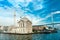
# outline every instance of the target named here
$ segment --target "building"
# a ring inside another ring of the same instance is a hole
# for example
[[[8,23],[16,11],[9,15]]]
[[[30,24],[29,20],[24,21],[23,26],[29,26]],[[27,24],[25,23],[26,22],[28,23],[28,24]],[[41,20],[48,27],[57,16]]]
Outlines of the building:
[[[3,31],[3,27],[1,25],[0,27],[0,32],[2,32]]]
[[[10,33],[16,33],[16,30],[17,28],[13,26],[9,26],[8,31]]]
[[[2,27],[0,25],[0,30],[2,30]]]
[[[1,26],[0,25],[0,30],[5,30],[3,28],[5,27]]]
[[[20,18],[22,19],[18,22],[20,30],[19,32],[22,33],[32,33],[32,23],[29,19],[28,21],[28,18],[24,17],[22,18]]]
[[[25,17],[21,18],[18,22],[19,26],[11,26],[8,28],[8,32],[13,33],[32,33],[32,22]]]
[[[33,32],[36,31],[43,31],[47,29],[48,29],[48,27],[44,25],[33,25]]]
[[[20,31],[20,28],[19,27],[12,25],[11,27],[10,25],[7,32],[10,33],[20,33],[19,29]]]

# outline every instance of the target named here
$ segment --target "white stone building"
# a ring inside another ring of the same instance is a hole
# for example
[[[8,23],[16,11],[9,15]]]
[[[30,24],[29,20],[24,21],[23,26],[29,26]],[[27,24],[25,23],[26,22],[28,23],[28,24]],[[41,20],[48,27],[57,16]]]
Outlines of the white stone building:
[[[3,26],[0,26],[0,30],[3,30]]]
[[[18,22],[20,30],[18,31],[21,33],[32,33],[32,23],[29,19],[28,21],[28,18],[24,17],[22,18],[20,18],[22,19]]]
[[[19,26],[17,27],[12,26],[8,28],[8,32],[13,33],[32,33],[32,22],[25,17],[21,18],[18,22]]]

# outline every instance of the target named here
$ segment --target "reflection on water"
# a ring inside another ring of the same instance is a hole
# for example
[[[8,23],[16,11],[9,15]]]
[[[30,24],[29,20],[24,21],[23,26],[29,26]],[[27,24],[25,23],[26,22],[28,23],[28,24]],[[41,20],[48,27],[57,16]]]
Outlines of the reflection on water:
[[[48,34],[33,34],[32,36],[32,40],[60,40],[60,31],[59,29],[58,33],[54,33]]]
[[[12,35],[6,34],[0,34],[0,40],[60,40],[60,31],[59,29],[58,33],[45,34],[38,34],[26,35],[14,35],[10,34]]]
[[[14,35],[4,34],[0,34],[0,40],[32,40],[32,35]]]

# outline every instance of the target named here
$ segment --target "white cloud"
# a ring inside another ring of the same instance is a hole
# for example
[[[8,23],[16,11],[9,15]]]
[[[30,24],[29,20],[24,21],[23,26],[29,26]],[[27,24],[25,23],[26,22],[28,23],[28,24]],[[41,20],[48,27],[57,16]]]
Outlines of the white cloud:
[[[38,16],[38,17],[34,16],[33,14],[25,14],[22,12],[21,14],[20,12],[15,13],[17,14],[16,20],[19,20],[20,19],[20,16],[24,17],[23,16],[26,16],[28,19],[31,20],[34,26],[36,24],[40,23],[38,21],[41,18]],[[4,15],[11,15],[12,17],[4,17],[4,16],[0,16],[0,23],[1,25],[13,25],[14,21],[13,21],[14,19],[13,19],[13,15],[8,12],[8,13],[5,13],[3,12]],[[18,13],[20,13],[19,15]],[[16,22],[17,23],[17,21]],[[22,15],[23,15],[23,16]]]
[[[14,24],[14,18],[12,17],[4,17],[0,16],[0,25],[5,26],[15,25]],[[18,27],[18,23],[17,22],[19,21],[17,21],[19,18],[17,16],[16,20],[16,24]]]
[[[13,22],[14,19],[14,15],[13,17],[14,13],[14,10],[11,8],[3,9],[5,8],[0,7],[0,25],[13,25],[14,21]],[[16,16],[17,14],[16,19],[16,23],[18,18],[19,20],[20,13],[19,15],[16,11]]]
[[[19,5],[19,2],[23,3],[21,5],[24,5],[28,6],[29,2],[33,1],[31,0],[26,0],[26,2],[26,4],[24,4],[25,1],[23,0],[8,0],[9,2],[13,4],[13,5],[15,8],[16,6],[16,11],[17,9],[16,14],[17,15],[16,18],[18,21],[21,15],[22,17],[25,16],[28,18],[30,19],[28,20],[31,20],[33,24],[33,25],[42,24],[45,22],[41,22],[44,20],[48,18],[49,17],[51,17],[51,14],[48,15],[44,18],[40,18],[40,16],[34,16],[34,15],[30,13],[28,14],[29,13],[24,14],[24,12],[21,8],[20,10],[18,3]],[[8,9],[6,9],[0,8],[0,14],[3,16],[0,16],[0,20],[1,18],[0,23],[2,25],[12,25],[13,23],[13,18],[14,10],[15,10],[12,6],[12,8],[10,8],[6,6],[4,7]],[[38,5],[37,6],[35,2],[34,5],[34,10],[38,10],[43,8],[43,7],[42,3]],[[52,12],[53,14],[60,13],[60,11],[55,11],[57,12]],[[28,11],[33,12],[31,10],[26,8],[26,10],[30,10]],[[11,16],[9,17],[4,17],[4,15],[7,16]],[[40,1],[41,0],[39,0],[39,1]],[[35,6],[36,6],[36,7],[35,8]],[[12,23],[11,24],[11,22],[12,22]]]
[[[0,9],[0,15],[3,16],[12,16],[13,14],[13,13],[12,9],[8,8],[7,9],[1,8]]]
[[[34,10],[38,10],[43,8],[43,4],[42,6],[43,3],[42,2],[44,1],[40,0],[36,0],[40,2],[40,4],[36,4],[39,3],[32,0],[8,0],[12,5],[13,3],[13,6],[17,8],[20,7],[19,4],[24,7],[27,7],[30,2],[34,3],[33,4]]]
[[[20,3],[23,7],[25,5],[26,7],[29,3],[30,2],[33,0],[8,0],[9,2],[13,4],[13,6],[18,8],[19,6]],[[26,5],[25,3],[26,1]]]
[[[36,21],[39,21],[37,23],[41,22],[41,21],[45,20],[50,17],[52,17],[52,13],[54,15],[55,14],[59,14],[60,12],[60,11],[54,11],[56,12],[52,12],[44,18],[40,18]],[[43,21],[42,23],[44,23]],[[46,23],[45,22],[45,24],[46,24]]]
[[[43,8],[43,5],[41,3],[40,5],[36,5],[34,8],[34,10],[39,10]]]
[[[0,15],[0,25],[12,25],[13,23],[13,19],[8,17],[1,17]]]
[[[45,17],[46,20],[47,18],[53,16],[55,14],[60,14],[60,11],[54,11],[56,12],[51,12],[50,14]]]
[[[48,15],[44,18],[39,17],[41,16],[34,16],[34,15],[30,13],[26,13],[26,15],[23,10],[19,9],[16,11],[16,24],[18,19],[19,20],[21,15],[21,17],[25,16],[30,20],[31,20],[33,25],[46,24],[46,23],[42,21],[46,19],[48,19],[46,18],[51,17],[51,14]],[[0,25],[13,25],[14,21],[13,22],[14,18],[13,20],[14,8],[12,11],[12,8],[9,8],[5,10],[6,9],[0,8],[0,13],[3,13],[1,15],[3,16],[0,16]],[[10,15],[10,17],[5,17],[2,15],[6,15],[6,16]],[[54,14],[56,14],[55,11]],[[56,12],[57,12],[57,11],[56,10]],[[12,22],[12,23],[11,24],[11,22]]]
[[[28,13],[30,14],[25,14],[26,17],[31,21],[32,21],[32,25],[37,25],[42,23],[44,22],[39,22],[39,20],[43,19],[39,17],[41,16],[33,16],[35,15]]]
[[[38,10],[43,9],[43,0],[32,0],[33,5],[34,9],[34,10]]]
[[[60,14],[60,11],[54,11],[56,12],[52,12],[51,14]]]

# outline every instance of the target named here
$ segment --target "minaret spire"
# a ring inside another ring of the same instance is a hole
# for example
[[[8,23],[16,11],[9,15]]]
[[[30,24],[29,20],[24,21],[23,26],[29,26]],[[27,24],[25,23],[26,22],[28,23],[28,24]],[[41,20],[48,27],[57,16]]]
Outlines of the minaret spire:
[[[14,10],[14,26],[16,26],[16,14]]]

